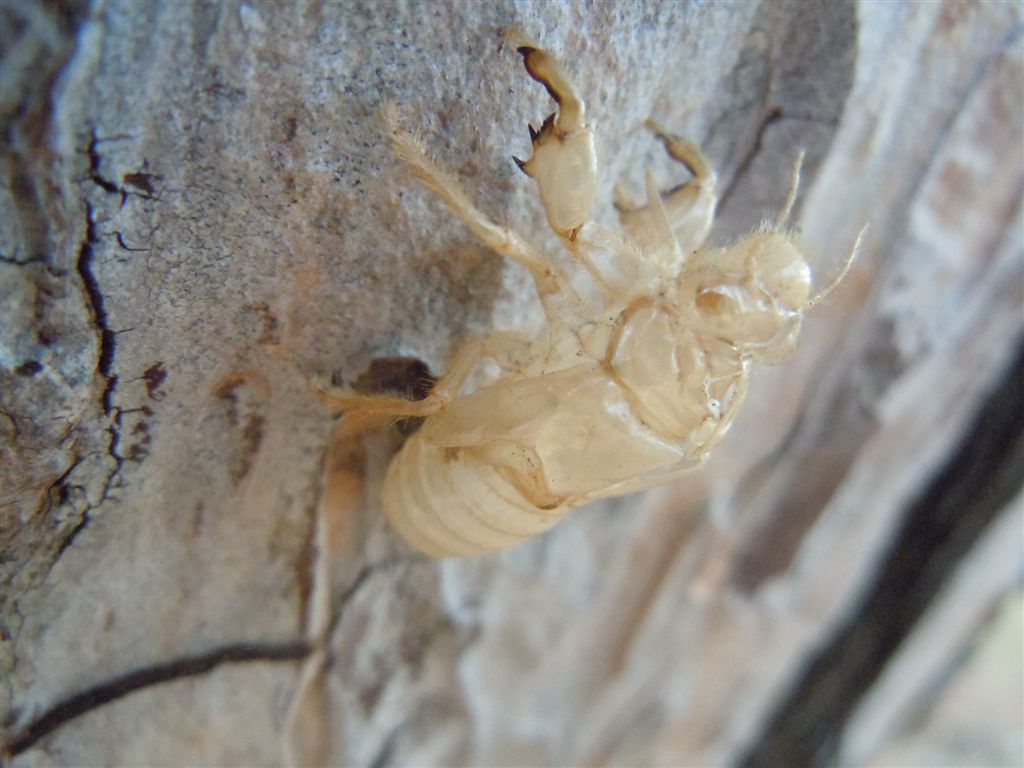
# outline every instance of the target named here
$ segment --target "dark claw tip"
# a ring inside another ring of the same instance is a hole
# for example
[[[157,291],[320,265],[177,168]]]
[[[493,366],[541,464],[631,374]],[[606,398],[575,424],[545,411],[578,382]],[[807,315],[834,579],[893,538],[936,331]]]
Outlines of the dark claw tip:
[[[521,46],[517,48],[517,52],[524,57],[525,57],[536,50],[536,48],[529,46]]]
[[[526,162],[515,156],[511,157],[521,171],[528,176],[530,175],[526,168]]]
[[[539,132],[531,125],[533,124],[528,124],[531,141],[535,142],[539,136]]]

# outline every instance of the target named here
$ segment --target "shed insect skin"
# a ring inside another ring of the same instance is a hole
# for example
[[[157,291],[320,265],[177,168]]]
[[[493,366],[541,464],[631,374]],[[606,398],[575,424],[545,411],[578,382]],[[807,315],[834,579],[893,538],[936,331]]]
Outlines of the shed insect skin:
[[[671,157],[690,171],[689,182],[661,194],[648,171],[646,205],[631,205],[617,189],[616,202],[623,233],[616,233],[588,220],[598,185],[593,126],[587,122],[584,102],[552,55],[521,37],[515,41],[529,76],[542,83],[559,106],[538,131],[530,127],[533,154],[516,165],[536,182],[549,224],[572,258],[566,272],[512,230],[494,223],[472,203],[456,181],[430,159],[419,140],[398,128],[393,114],[384,115],[397,157],[491,250],[531,271],[547,320],[547,330],[537,339],[503,331],[470,340],[457,351],[429,394],[421,401],[386,395],[369,396],[313,385],[318,395],[347,418],[388,420],[418,416],[425,421],[391,463],[382,490],[383,509],[395,529],[415,548],[436,557],[475,555],[509,547],[553,527],[572,506],[661,484],[699,465],[730,427],[746,396],[750,363],[778,364],[795,348],[804,312],[837,287],[855,258],[862,231],[835,280],[813,297],[809,265],[784,228],[796,196],[802,152],[796,162],[786,205],[776,220],[726,248],[705,247],[717,204],[715,173],[696,143],[670,135],[651,120],[646,124]],[[458,392],[483,358],[495,359],[502,373],[495,382],[463,397]],[[576,291],[572,271],[587,272],[596,288],[592,297]]]

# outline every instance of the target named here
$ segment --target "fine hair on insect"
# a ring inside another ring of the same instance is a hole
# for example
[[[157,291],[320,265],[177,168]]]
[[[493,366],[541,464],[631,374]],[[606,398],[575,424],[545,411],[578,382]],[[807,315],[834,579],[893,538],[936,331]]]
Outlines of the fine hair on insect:
[[[317,394],[353,424],[349,436],[402,417],[424,420],[390,463],[381,491],[383,510],[393,526],[412,547],[437,557],[474,555],[510,547],[554,526],[569,509],[599,498],[617,496],[666,482],[698,466],[725,435],[746,398],[751,365],[783,363],[794,350],[805,313],[838,286],[850,268],[863,235],[862,229],[836,277],[814,292],[809,265],[786,226],[796,199],[803,153],[797,154],[786,202],[776,218],[725,248],[707,245],[717,203],[716,174],[698,145],[648,120],[646,126],[671,159],[689,171],[689,181],[667,192],[658,191],[650,171],[646,177],[646,201],[637,204],[617,189],[614,201],[621,227],[611,230],[589,219],[599,184],[593,125],[587,119],[585,103],[555,57],[518,33],[513,40],[529,76],[544,86],[558,106],[537,129],[530,125],[532,155],[515,163],[535,183],[549,225],[569,256],[568,267],[548,256],[511,228],[500,226],[477,207],[458,181],[432,161],[419,138],[401,128],[394,109],[386,111],[385,127],[398,159],[491,251],[525,268],[532,276],[547,321],[537,337],[503,330],[468,340],[458,348],[433,386],[420,400],[397,394],[366,394],[314,384]],[[459,392],[483,359],[493,359],[500,372],[495,381],[466,395]]]

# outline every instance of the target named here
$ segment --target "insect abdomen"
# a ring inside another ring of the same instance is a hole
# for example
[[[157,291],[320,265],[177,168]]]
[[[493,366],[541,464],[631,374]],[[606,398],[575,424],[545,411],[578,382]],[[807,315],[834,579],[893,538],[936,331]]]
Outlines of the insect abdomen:
[[[414,547],[428,554],[440,557],[478,554],[506,548],[548,529],[560,520],[567,508],[543,510],[531,504],[499,469],[479,461],[472,448],[451,449],[433,445],[415,434],[391,463],[382,491],[383,510],[395,529]]]

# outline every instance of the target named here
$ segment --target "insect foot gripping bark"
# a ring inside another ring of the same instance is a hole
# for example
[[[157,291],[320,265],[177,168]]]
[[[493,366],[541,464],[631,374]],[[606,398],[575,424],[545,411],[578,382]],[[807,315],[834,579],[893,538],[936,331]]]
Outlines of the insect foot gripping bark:
[[[458,350],[427,397],[419,401],[318,388],[318,395],[348,419],[422,417],[423,427],[409,439],[390,465],[381,494],[385,512],[395,529],[416,549],[437,556],[469,556],[513,546],[554,526],[570,508],[601,497],[616,496],[664,482],[696,466],[725,434],[745,399],[750,363],[780,363],[794,349],[804,312],[838,285],[855,257],[859,237],[837,278],[813,296],[809,266],[784,227],[798,187],[800,158],[796,162],[788,200],[777,220],[727,248],[704,247],[716,207],[715,174],[694,142],[672,136],[649,120],[648,127],[670,155],[691,173],[688,183],[661,194],[647,173],[646,205],[630,205],[620,193],[615,197],[623,231],[615,233],[588,220],[598,177],[592,125],[587,122],[584,102],[551,54],[525,41],[517,47],[530,77],[543,84],[558,106],[537,131],[530,127],[534,153],[518,166],[535,181],[550,224],[568,252],[568,270],[540,252],[516,232],[495,223],[475,206],[458,182],[431,160],[418,139],[398,128],[393,115],[384,115],[395,152],[410,170],[485,246],[530,271],[548,320],[546,332],[536,339],[505,331],[470,340]],[[495,360],[502,371],[496,382],[460,397],[460,388],[483,357]]]

